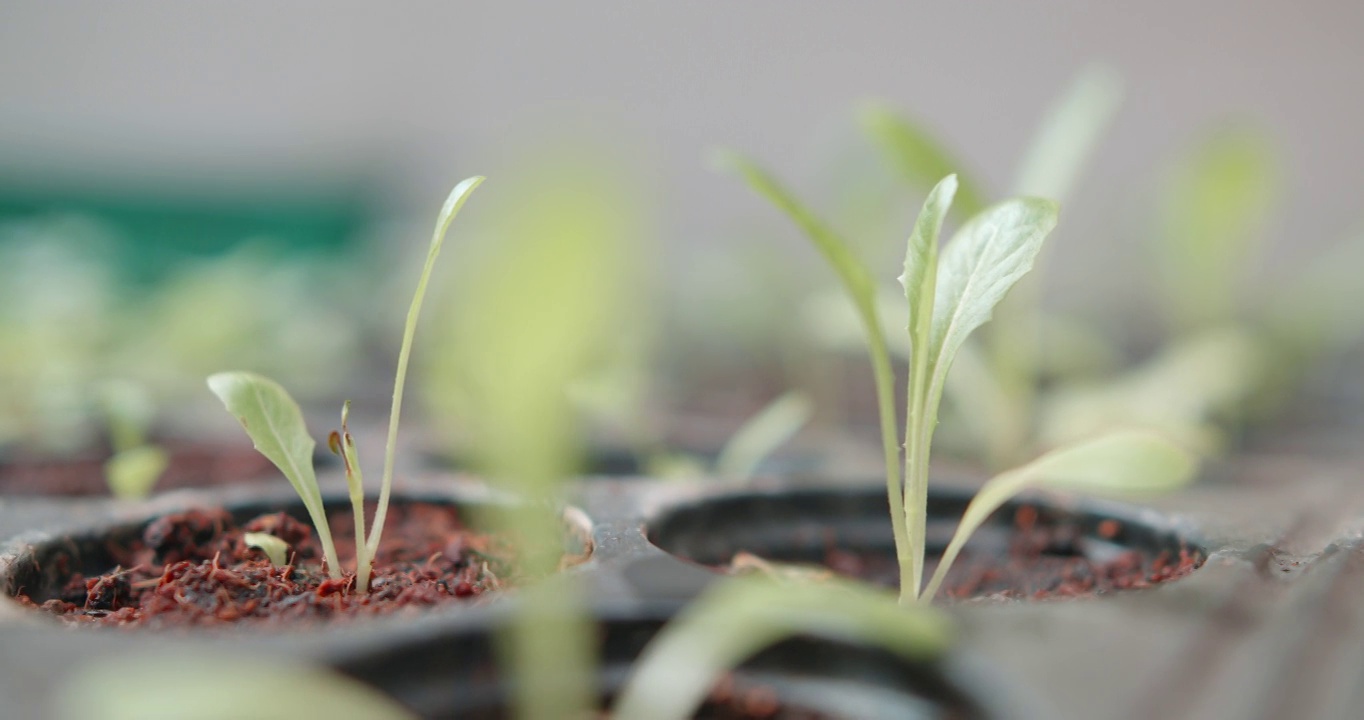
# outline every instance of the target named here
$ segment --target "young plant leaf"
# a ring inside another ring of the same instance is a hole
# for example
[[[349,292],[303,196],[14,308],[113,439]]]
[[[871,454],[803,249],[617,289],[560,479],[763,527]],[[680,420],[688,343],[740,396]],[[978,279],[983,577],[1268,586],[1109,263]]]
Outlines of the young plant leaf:
[[[882,105],[870,105],[861,112],[862,127],[880,147],[889,160],[897,167],[906,181],[915,188],[931,188],[947,175],[958,175],[958,187],[955,208],[961,218],[971,218],[987,207],[979,185],[971,181],[966,175],[964,166],[955,158],[925,130]]]
[[[416,716],[381,691],[341,674],[278,659],[269,653],[231,657],[216,652],[166,651],[130,653],[113,663],[103,659],[82,661],[62,676],[60,688],[54,691],[54,718],[61,720],[84,720],[95,716],[105,720],[236,720],[242,718],[277,720],[311,717],[328,718],[363,718],[367,720],[416,720]]]
[[[318,533],[325,554],[330,575],[334,578],[341,578],[341,572],[312,462],[315,442],[306,429],[301,409],[284,388],[272,380],[250,372],[236,371],[214,374],[207,379],[208,386],[243,426],[256,449],[280,469],[301,498]]]
[[[907,386],[907,419],[905,431],[905,524],[910,552],[901,567],[903,602],[912,598],[905,590],[917,591],[922,579],[923,552],[926,518],[928,457],[932,434],[932,425],[936,420],[936,403],[929,405],[929,383],[934,348],[931,343],[939,268],[938,263],[939,234],[958,187],[956,176],[949,175],[937,184],[927,198],[908,241],[903,273],[900,278],[908,304],[908,332],[911,346],[910,377]]]
[[[169,457],[164,450],[155,446],[143,445],[118,452],[105,463],[104,470],[107,483],[114,497],[122,499],[138,499],[146,497],[151,491],[169,464]]]
[[[790,391],[777,398],[744,423],[725,445],[715,463],[716,474],[725,477],[746,479],[752,477],[764,460],[799,431],[810,418],[813,408],[809,398],[799,391]]]
[[[375,555],[385,526],[387,509],[389,504],[396,456],[397,436],[407,370],[414,338],[427,286],[450,225],[471,194],[486,178],[475,175],[457,184],[445,201],[438,216],[424,265],[406,319],[395,376],[380,492],[375,514],[366,543],[366,548],[369,558]]]
[[[947,617],[930,607],[900,607],[890,594],[855,583],[835,580],[792,587],[765,577],[751,576],[721,580],[659,632],[644,652],[618,698],[611,715],[618,720],[681,720],[691,717],[720,676],[769,645],[791,636],[814,636],[884,648],[912,660],[929,660],[949,649],[953,632]]]
[[[1042,197],[1063,201],[1069,196],[1075,180],[1098,140],[1112,121],[1122,100],[1121,82],[1115,71],[1106,66],[1096,65],[1082,71],[1065,94],[1050,110],[1030,145],[1020,166],[1012,195]]]
[[[929,343],[931,370],[930,392],[934,398],[940,395],[952,359],[960,346],[975,329],[989,320],[994,306],[1002,300],[1010,288],[1030,270],[1044,240],[1058,222],[1058,207],[1055,202],[1034,198],[1023,198],[1003,202],[974,217],[953,236],[941,255]]]
[[[1136,430],[1124,430],[1046,453],[1030,463],[997,475],[985,484],[968,505],[960,523],[921,597],[925,601],[931,601],[940,588],[948,570],[973,532],[983,524],[994,511],[1025,489],[1042,486],[1075,490],[1128,493],[1164,491],[1182,486],[1192,479],[1198,463],[1192,454],[1154,433]]]
[[[1156,235],[1156,250],[1173,325],[1184,331],[1231,320],[1238,301],[1239,286],[1256,257],[1257,243],[1270,214],[1277,181],[1275,162],[1267,138],[1244,128],[1214,134],[1178,168],[1165,189],[1161,213],[1162,231]]]
[[[282,567],[288,564],[288,544],[283,540],[267,533],[255,532],[244,533],[243,539],[247,547],[259,549],[264,552],[273,565],[277,567]]]
[[[842,283],[860,318],[866,337],[876,391],[888,496],[898,559],[902,567],[909,559],[908,532],[905,526],[897,434],[898,423],[894,403],[894,377],[886,338],[877,309],[878,288],[871,274],[851,250],[848,243],[800,203],[774,179],[751,162],[734,153],[724,152],[717,156],[719,164],[739,174],[750,186],[793,220],[832,267]]]

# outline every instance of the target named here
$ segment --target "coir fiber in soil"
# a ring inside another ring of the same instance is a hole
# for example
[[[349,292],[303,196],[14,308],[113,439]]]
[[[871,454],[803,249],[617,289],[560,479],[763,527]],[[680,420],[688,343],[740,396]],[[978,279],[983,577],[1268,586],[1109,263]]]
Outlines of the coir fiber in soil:
[[[164,516],[149,524],[136,540],[121,544],[111,541],[106,550],[118,565],[95,577],[72,573],[55,598],[38,603],[19,590],[17,600],[74,624],[163,627],[212,625],[241,622],[289,622],[385,614],[477,597],[516,580],[510,547],[494,536],[475,533],[463,524],[455,507],[413,503],[391,506],[368,593],[354,593],[354,541],[343,529],[354,526],[350,513],[335,512],[330,520],[345,576],[341,579],[329,579],[321,563],[322,553],[309,525],[283,513],[263,514],[238,527],[227,510],[196,510]],[[290,565],[274,567],[261,550],[246,547],[245,532],[267,532],[285,541],[290,546]]]
[[[1041,599],[1075,597],[1148,587],[1185,576],[1201,566],[1203,555],[1191,549],[1153,553],[1132,549],[1101,553],[1090,550],[1103,540],[1088,536],[1078,524],[1063,522],[1050,524],[1038,523],[1036,509],[1024,505],[1015,511],[1012,534],[1005,528],[987,528],[967,546],[949,570],[938,599],[962,599],[988,597]],[[829,547],[822,563],[837,573],[889,587],[898,587],[900,570],[893,555],[882,552],[853,551]],[[1120,520],[1104,520],[1097,529],[1100,535],[1116,536],[1121,530]],[[937,557],[928,558],[925,578],[937,568]]]

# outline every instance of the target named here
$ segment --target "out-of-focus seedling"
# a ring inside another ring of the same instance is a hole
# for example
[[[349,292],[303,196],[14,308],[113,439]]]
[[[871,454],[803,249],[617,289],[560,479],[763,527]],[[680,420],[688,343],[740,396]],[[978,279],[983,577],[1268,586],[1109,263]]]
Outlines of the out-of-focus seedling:
[[[931,607],[906,608],[897,604],[893,595],[859,584],[835,579],[793,586],[765,576],[728,578],[719,582],[662,629],[645,650],[613,707],[615,720],[681,720],[692,717],[721,675],[766,647],[793,636],[816,637],[883,648],[913,661],[930,661],[949,649],[954,632],[946,617]]]
[[[308,432],[299,406],[282,386],[272,380],[250,372],[235,371],[216,374],[208,378],[208,386],[242,425],[256,448],[279,468],[301,498],[318,534],[330,576],[339,579],[342,574],[312,462],[315,442]],[[441,209],[422,272],[408,313],[396,370],[382,481],[376,512],[368,533],[364,533],[363,488],[355,451],[347,427],[349,402],[342,411],[342,434],[333,435],[330,445],[344,456],[356,527],[356,592],[367,592],[374,558],[383,532],[392,486],[398,428],[407,369],[416,328],[427,285],[450,224],[473,190],[484,180],[474,176],[456,186]]]
[[[133,383],[110,382],[103,385],[101,397],[113,453],[104,466],[106,480],[113,496],[123,499],[139,499],[148,495],[169,464],[169,457],[165,450],[147,442],[147,434],[154,412],[150,399],[144,389]]]

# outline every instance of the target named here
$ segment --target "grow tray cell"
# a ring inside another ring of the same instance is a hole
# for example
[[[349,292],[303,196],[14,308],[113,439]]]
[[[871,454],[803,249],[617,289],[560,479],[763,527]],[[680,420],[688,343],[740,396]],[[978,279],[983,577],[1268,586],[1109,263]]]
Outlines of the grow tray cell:
[[[957,599],[984,597],[1039,598],[1091,595],[1149,586],[1186,575],[1201,565],[1207,554],[1191,532],[1168,518],[1115,503],[1039,496],[1014,500],[1000,509],[976,532],[948,574],[942,594]],[[657,547],[680,558],[717,569],[733,569],[736,556],[746,553],[767,561],[819,565],[839,573],[893,588],[900,583],[885,487],[863,486],[852,488],[831,487],[718,493],[670,505],[646,519],[649,540]],[[972,495],[966,491],[932,490],[929,495],[927,540],[928,574],[933,571]]]
[[[767,648],[721,679],[696,717],[714,719],[816,720],[826,718],[995,718],[1001,686],[982,684],[983,677],[954,661],[933,663],[911,662],[889,653],[849,644],[810,638],[795,638]],[[334,667],[393,696],[422,717],[496,720],[512,717],[509,701],[512,684],[499,672],[494,649],[495,623],[412,638],[336,660]],[[609,703],[629,675],[632,664],[669,617],[661,611],[609,611],[596,619],[600,643],[597,682],[603,701]]]
[[[499,537],[473,531],[465,523],[465,515],[476,503],[456,503],[446,499],[408,497],[392,502],[369,593],[353,593],[353,578],[330,579],[322,566],[320,549],[301,503],[252,502],[194,508],[151,516],[139,522],[121,523],[20,543],[0,555],[0,578],[6,595],[26,607],[72,624],[150,627],[268,625],[275,628],[303,622],[390,614],[472,599],[522,581],[510,543]],[[353,522],[347,502],[338,497],[326,503],[342,568],[349,573],[354,565]],[[249,531],[272,534],[288,543],[289,566],[276,567],[261,550],[248,546],[242,534]],[[569,524],[563,563],[577,562],[589,554],[588,527]]]

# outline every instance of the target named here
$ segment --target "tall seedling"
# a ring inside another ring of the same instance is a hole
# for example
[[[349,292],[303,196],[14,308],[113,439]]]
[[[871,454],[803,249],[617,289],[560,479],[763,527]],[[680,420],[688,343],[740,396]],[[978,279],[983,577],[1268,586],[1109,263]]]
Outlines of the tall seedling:
[[[752,187],[789,215],[804,231],[837,272],[862,319],[874,370],[887,470],[886,481],[901,578],[901,603],[920,599],[923,578],[929,453],[948,373],[954,357],[969,335],[984,323],[1012,286],[1030,270],[1046,236],[1056,225],[1058,209],[1054,202],[1033,197],[1011,200],[989,207],[966,221],[939,254],[939,235],[958,186],[954,175],[942,179],[931,191],[910,235],[901,281],[909,306],[910,353],[903,472],[899,471],[893,386],[889,357],[875,301],[875,283],[871,274],[851,252],[846,242],[758,167],[735,155],[724,155],[727,165],[736,170]],[[1059,463],[1067,485],[1105,486],[1128,485],[1126,475],[1105,473],[1111,462],[1139,460],[1144,484],[1155,485],[1183,482],[1192,474],[1192,461],[1185,452],[1145,432],[1119,432],[1045,454],[1030,464],[1002,474],[987,484],[970,506],[953,542],[963,541],[1004,500],[1028,486],[1051,481]],[[941,577],[952,560],[949,555],[937,569]],[[937,591],[939,576],[930,589]]]

